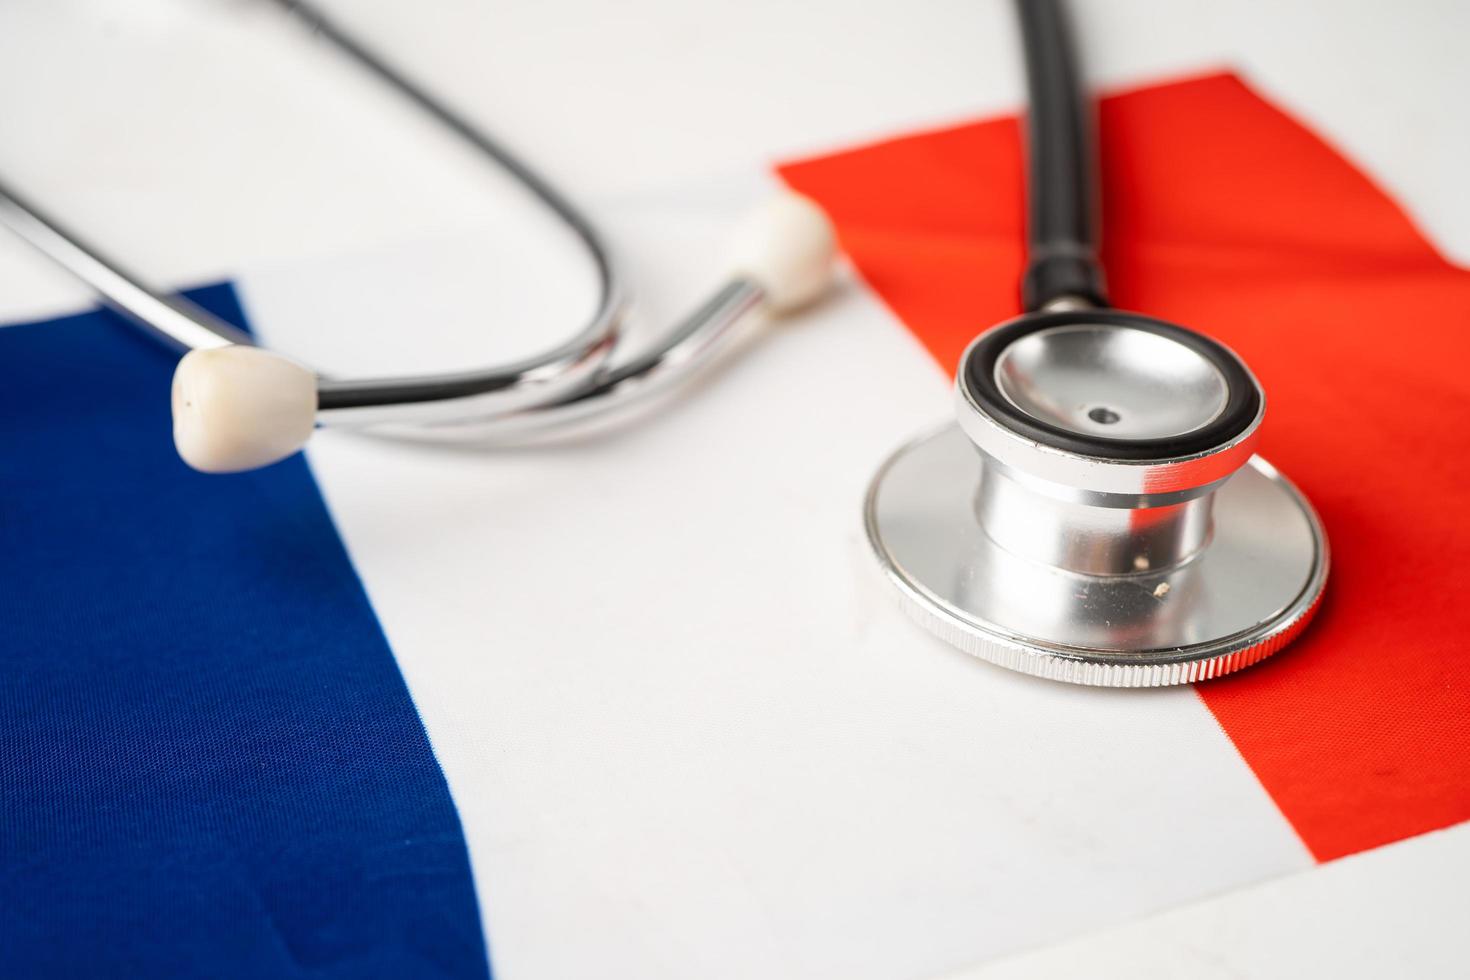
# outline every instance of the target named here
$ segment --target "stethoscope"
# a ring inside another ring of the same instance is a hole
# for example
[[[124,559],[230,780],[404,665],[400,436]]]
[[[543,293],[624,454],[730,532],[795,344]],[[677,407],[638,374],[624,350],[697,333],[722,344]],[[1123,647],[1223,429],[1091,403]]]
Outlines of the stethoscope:
[[[1056,0],[1018,0],[1028,78],[1029,229],[1022,316],[982,333],[963,355],[956,381],[956,421],[899,449],[877,472],[865,501],[866,532],[881,569],[919,623],[961,650],[1017,671],[1074,683],[1135,688],[1185,683],[1227,674],[1274,654],[1304,628],[1320,601],[1329,568],[1326,536],[1306,497],[1253,451],[1265,408],[1260,385],[1233,351],[1185,327],[1109,307],[1097,253],[1088,127],[1064,24]],[[619,278],[595,228],[559,191],[505,148],[373,54],[306,2],[279,0],[323,37],[513,175],[578,236],[598,273],[599,301],[592,319],[568,341],[523,362],[457,373],[353,380],[328,377],[253,344],[248,336],[187,301],[160,295],[1,185],[0,220],[91,287],[124,316],[185,351],[173,380],[174,440],[183,460],[201,471],[230,472],[268,465],[300,450],[317,427],[351,425],[429,437],[518,443],[577,430],[666,394],[734,344],[763,313],[791,311],[817,298],[831,282],[835,253],[833,229],[816,204],[793,194],[772,201],[741,228],[727,283],[645,353],[620,354],[625,305]]]

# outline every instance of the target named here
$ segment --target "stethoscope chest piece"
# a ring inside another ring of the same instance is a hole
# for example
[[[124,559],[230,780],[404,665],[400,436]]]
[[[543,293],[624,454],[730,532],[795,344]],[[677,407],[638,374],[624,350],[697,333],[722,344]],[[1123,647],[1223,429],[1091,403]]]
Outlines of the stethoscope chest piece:
[[[1219,677],[1269,657],[1296,636],[1314,612],[1326,582],[1329,554],[1322,526],[1303,495],[1253,451],[1265,404],[1259,385],[1233,353],[1199,334],[1152,318],[1110,310],[1087,309],[1026,315],[981,335],[963,357],[956,382],[957,422],[905,446],[880,467],[866,501],[866,531],[880,565],[920,624],[964,651],[1014,670],[1073,683],[1120,687],[1162,686]]]

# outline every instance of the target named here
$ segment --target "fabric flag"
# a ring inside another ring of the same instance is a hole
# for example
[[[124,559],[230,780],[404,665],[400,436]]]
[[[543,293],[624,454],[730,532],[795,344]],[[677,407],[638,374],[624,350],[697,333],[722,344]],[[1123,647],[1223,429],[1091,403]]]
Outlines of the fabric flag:
[[[1230,76],[1211,76],[1105,98],[1100,122],[1106,263],[1117,304],[1197,327],[1237,349],[1269,395],[1261,452],[1307,491],[1327,524],[1335,563],[1324,610],[1300,642],[1265,665],[1197,689],[1098,692],[1020,677],[958,654],[912,627],[867,562],[858,515],[865,482],[886,452],[947,412],[949,373],[974,333],[1015,313],[1022,238],[1021,155],[1014,117],[921,133],[781,166],[779,176],[829,209],[862,282],[762,343],[669,414],[595,442],[509,455],[427,451],[327,434],[302,458],[250,475],[204,478],[175,460],[168,438],[168,355],[102,312],[0,329],[0,601],[6,681],[0,685],[0,955],[4,976],[116,976],[885,977],[941,974],[1470,819],[1470,693],[1464,649],[1470,532],[1455,516],[1468,486],[1470,276],[1440,259],[1394,204],[1327,145]],[[271,345],[349,345],[402,327],[353,292],[382,288],[382,268],[253,272],[194,295],[224,317],[250,322]],[[701,248],[659,256],[672,281],[702,266]],[[691,211],[688,187],[676,206],[651,207],[644,231]],[[350,316],[320,317],[323,293]]]

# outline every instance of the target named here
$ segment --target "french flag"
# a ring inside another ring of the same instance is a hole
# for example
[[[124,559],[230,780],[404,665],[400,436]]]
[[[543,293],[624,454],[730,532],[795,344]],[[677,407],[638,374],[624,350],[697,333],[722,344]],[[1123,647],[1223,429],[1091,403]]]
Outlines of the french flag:
[[[1017,312],[1023,217],[1019,126],[1011,116],[911,134],[780,165],[774,175],[831,213],[854,274],[839,298],[770,335],[668,413],[595,441],[502,455],[417,447],[328,433],[305,454],[257,473],[205,478],[176,460],[167,434],[171,356],[98,310],[0,331],[0,976],[885,978],[939,975],[1128,922],[1470,820],[1470,526],[1462,518],[1470,480],[1470,274],[1441,258],[1394,202],[1330,146],[1233,75],[1217,74],[1112,95],[1100,103],[1105,259],[1117,304],[1194,326],[1239,351],[1269,394],[1261,452],[1292,475],[1320,511],[1333,545],[1334,578],[1318,620],[1292,648],[1258,668],[1195,688],[1110,692],[1046,683],[967,658],[911,626],[868,563],[859,517],[863,486],[890,448],[946,415],[952,370],[973,335]],[[369,302],[374,266],[264,270],[193,291],[193,299],[284,350],[350,348],[403,327]],[[639,227],[690,244],[704,240],[673,207],[650,207]],[[698,275],[702,248],[649,253],[672,278]]]

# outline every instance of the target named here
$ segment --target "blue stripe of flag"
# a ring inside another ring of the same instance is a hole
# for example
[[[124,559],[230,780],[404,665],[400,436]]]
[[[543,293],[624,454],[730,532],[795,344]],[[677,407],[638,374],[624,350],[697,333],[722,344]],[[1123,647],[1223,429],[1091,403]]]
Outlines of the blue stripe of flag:
[[[168,401],[173,358],[106,312],[0,329],[0,975],[31,976],[485,977],[488,969],[464,837],[442,773],[377,620],[302,457],[250,474],[211,478],[190,472],[173,454]],[[190,296],[227,320],[244,325],[234,291],[222,284]]]

